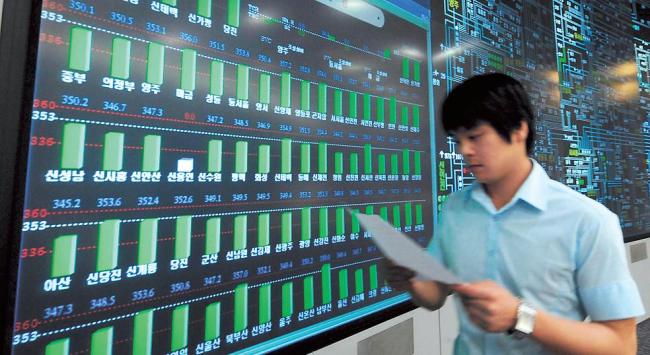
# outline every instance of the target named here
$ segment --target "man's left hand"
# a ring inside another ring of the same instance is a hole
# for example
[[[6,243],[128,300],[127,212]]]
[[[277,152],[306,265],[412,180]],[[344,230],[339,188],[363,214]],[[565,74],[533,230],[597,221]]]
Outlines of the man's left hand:
[[[488,332],[504,332],[512,328],[516,322],[517,314],[517,310],[520,300],[514,296],[507,290],[493,281],[488,280],[474,283],[457,284],[452,286],[453,291],[460,295],[466,311],[471,321],[480,328]]]

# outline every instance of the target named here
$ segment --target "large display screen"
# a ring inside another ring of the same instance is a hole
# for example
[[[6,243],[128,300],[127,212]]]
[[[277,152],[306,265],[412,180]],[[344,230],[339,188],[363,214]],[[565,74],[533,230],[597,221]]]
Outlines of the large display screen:
[[[386,287],[379,270],[380,254],[352,216],[355,211],[378,214],[425,246],[433,232],[431,158],[429,24],[428,10],[414,2],[307,0],[44,0],[42,4],[16,298],[13,349],[14,354],[149,354],[258,353],[272,350],[404,301],[406,297]]]
[[[648,77],[649,5],[645,1],[558,0],[527,0],[505,1],[449,0],[432,2],[432,30],[433,66],[432,83],[434,87],[437,107],[453,86],[474,75],[490,72],[504,72],[522,81],[526,87],[536,112],[536,136],[534,157],[543,165],[549,176],[603,204],[619,216],[626,239],[650,234],[650,171],[647,166],[650,155],[650,100]],[[473,182],[454,141],[438,127],[435,146],[437,193],[436,201],[440,209],[449,194]]]

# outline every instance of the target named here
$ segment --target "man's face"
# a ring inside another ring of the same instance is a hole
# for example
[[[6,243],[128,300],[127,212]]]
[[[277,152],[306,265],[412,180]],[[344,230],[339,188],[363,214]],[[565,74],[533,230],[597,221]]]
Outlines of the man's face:
[[[490,124],[486,123],[482,123],[471,129],[465,129],[461,128],[454,132],[460,153],[464,156],[465,163],[469,170],[480,183],[489,184],[498,182],[508,175],[521,161],[522,157],[527,158],[525,142],[528,132],[526,123],[522,122],[522,126],[511,133],[511,143],[502,138]]]

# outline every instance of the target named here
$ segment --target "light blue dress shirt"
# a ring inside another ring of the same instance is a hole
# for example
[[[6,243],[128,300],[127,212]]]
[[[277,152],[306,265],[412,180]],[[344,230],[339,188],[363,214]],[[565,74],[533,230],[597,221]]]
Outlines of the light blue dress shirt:
[[[622,319],[644,315],[644,309],[637,287],[628,269],[619,218],[602,205],[549,178],[541,166],[533,159],[533,170],[509,203],[497,211],[480,183],[476,183],[451,195],[446,203],[433,239],[429,246],[429,252],[465,281],[493,280],[537,308],[565,318],[581,321],[587,317],[595,321]],[[531,339],[517,340],[507,335],[485,332],[470,322],[459,300],[455,306],[459,310],[460,332],[454,347],[455,354],[541,354],[552,353]]]

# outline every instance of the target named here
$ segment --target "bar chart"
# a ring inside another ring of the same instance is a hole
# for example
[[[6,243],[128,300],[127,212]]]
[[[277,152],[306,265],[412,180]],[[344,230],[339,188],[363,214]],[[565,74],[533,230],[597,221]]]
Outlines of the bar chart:
[[[14,346],[15,354],[43,353],[52,355],[263,353],[404,301],[402,296],[385,284],[380,266],[382,257],[370,234],[362,229],[354,213],[375,213],[425,247],[433,232],[429,89],[426,72],[427,32],[418,19],[403,19],[384,6],[385,27],[377,28],[319,2],[282,1],[247,3],[236,0],[205,0],[107,1],[85,0],[80,3],[47,2],[43,9],[59,16],[43,18],[38,52],[27,188],[23,225]],[[359,26],[360,32],[341,32],[341,25]]]

